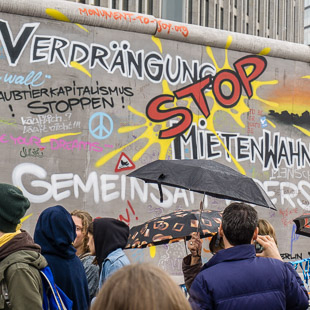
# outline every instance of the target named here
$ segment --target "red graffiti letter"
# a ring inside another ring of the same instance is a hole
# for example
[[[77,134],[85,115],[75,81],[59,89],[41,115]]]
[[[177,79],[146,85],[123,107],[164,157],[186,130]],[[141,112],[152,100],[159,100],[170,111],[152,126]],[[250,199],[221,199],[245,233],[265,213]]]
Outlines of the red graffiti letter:
[[[235,70],[236,70],[241,80],[245,90],[248,97],[251,98],[253,94],[252,90],[251,81],[252,81],[260,76],[264,71],[267,65],[267,62],[265,58],[261,56],[257,55],[253,56],[246,56],[240,59],[234,63]],[[252,65],[253,69],[251,73],[247,76],[245,68],[249,66]]]
[[[217,102],[222,106],[225,108],[231,108],[237,104],[240,98],[241,94],[241,87],[240,82],[234,71],[228,70],[223,70],[217,74],[214,79],[213,86],[213,93]],[[230,83],[232,87],[230,95],[225,95],[222,91],[222,85],[225,81],[226,82]]]
[[[210,114],[208,104],[206,98],[204,94],[204,90],[208,87],[207,86],[211,84],[211,76],[209,75],[202,79],[197,82],[183,88],[174,92],[174,93],[178,99],[181,99],[190,96],[203,114],[207,119],[209,115]]]
[[[192,122],[192,113],[189,109],[180,107],[169,109],[164,110],[160,110],[160,107],[166,103],[172,102],[174,101],[174,97],[170,95],[159,95],[151,100],[148,104],[146,108],[146,114],[148,118],[152,121],[157,122],[167,121],[168,120],[179,116],[181,119],[177,124],[172,127],[168,129],[162,130],[159,133],[159,139],[168,139],[180,135],[186,131],[190,126]]]

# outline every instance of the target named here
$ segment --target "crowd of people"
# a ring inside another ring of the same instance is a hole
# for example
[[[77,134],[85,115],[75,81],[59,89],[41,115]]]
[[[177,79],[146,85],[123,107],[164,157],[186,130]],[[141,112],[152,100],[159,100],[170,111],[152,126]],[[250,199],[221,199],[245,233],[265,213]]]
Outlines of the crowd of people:
[[[30,206],[30,202],[17,187],[0,182],[0,309],[20,309],[33,310],[42,309],[43,287],[39,271],[46,266],[50,267],[57,285],[72,301],[74,310],[97,310],[101,309],[116,310],[131,310],[148,309],[152,310],[245,309],[286,309],[303,310],[309,307],[308,293],[301,279],[289,263],[283,262],[278,250],[275,232],[271,224],[263,219],[259,219],[255,209],[244,203],[232,203],[225,208],[219,230],[210,240],[209,247],[213,257],[203,265],[201,257],[202,241],[197,233],[194,233],[188,243],[190,254],[183,258],[182,269],[189,298],[187,298],[180,288],[164,270],[150,263],[131,264],[124,251],[129,235],[129,226],[123,222],[112,218],[92,218],[90,214],[84,211],[76,210],[70,213],[62,206],[58,205],[45,209],[38,218],[33,237],[21,228],[20,221]]]

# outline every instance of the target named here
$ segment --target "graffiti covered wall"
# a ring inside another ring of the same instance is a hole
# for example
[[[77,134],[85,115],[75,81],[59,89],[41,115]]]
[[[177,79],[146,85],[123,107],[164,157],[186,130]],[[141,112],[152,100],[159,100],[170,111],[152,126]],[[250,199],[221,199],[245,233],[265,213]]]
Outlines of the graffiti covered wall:
[[[221,48],[216,44],[195,44],[188,41],[192,33],[189,25],[171,23],[157,20],[151,16],[123,13],[70,3],[71,14],[68,18],[64,4],[49,7],[41,5],[41,15],[24,16],[2,11],[0,15],[0,99],[1,117],[0,122],[1,182],[13,183],[21,188],[33,204],[27,214],[32,214],[23,225],[32,232],[39,214],[46,207],[61,204],[69,210],[80,209],[89,211],[94,217],[105,216],[119,218],[131,226],[140,224],[151,218],[177,210],[198,208],[202,196],[184,190],[164,187],[164,202],[159,201],[158,187],[126,176],[131,170],[158,159],[202,159],[216,160],[256,180],[266,191],[279,211],[274,211],[258,207],[259,216],[267,219],[276,227],[281,255],[284,259],[307,258],[310,250],[306,238],[296,235],[292,219],[310,210],[310,116],[308,110],[310,67],[302,60],[273,56],[274,41],[265,39],[256,53],[248,53],[246,48],[231,48],[241,43],[232,33],[217,31],[226,42]],[[181,275],[181,258],[186,254],[183,243],[149,249],[130,250],[131,261],[153,261],[172,274]],[[222,210],[229,202],[206,197],[205,208]],[[113,24],[108,28],[94,26],[90,21],[100,18]],[[131,22],[139,26],[133,31],[124,31],[117,26],[126,28]],[[86,20],[84,24],[72,22],[73,15]],[[204,241],[204,255],[208,258],[208,242]],[[192,27],[196,37],[200,28]]]

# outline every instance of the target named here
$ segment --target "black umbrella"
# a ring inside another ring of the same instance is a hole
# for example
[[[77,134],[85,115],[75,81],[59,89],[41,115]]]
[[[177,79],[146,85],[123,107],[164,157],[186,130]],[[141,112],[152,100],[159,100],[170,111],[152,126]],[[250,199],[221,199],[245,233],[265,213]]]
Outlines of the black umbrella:
[[[143,248],[149,246],[171,243],[183,240],[188,240],[191,238],[191,234],[198,231],[200,235],[200,239],[211,236],[217,232],[222,219],[222,212],[218,211],[206,210],[200,212],[200,210],[183,210],[181,211],[176,211],[163,216],[152,219],[140,225],[132,227],[130,230],[130,234],[126,248]]]
[[[227,166],[211,160],[187,160],[157,160],[143,166],[127,175],[129,176],[139,178],[148,183],[158,183],[160,194],[160,201],[163,202],[163,197],[161,185],[166,185],[185,189],[209,195],[213,197],[237,201],[241,201],[277,210],[271,200],[261,187],[251,178],[244,175]]]
[[[296,225],[296,234],[298,234],[310,237],[310,214],[305,214],[301,216],[296,218],[293,220]]]

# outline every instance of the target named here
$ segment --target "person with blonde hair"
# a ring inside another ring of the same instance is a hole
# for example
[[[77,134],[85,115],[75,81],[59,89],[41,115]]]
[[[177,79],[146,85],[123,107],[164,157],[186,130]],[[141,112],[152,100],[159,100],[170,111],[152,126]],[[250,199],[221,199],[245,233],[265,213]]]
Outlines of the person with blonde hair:
[[[71,214],[72,218],[76,226],[76,230],[77,236],[73,244],[77,251],[76,250],[76,255],[81,258],[85,255],[83,254],[89,253],[88,240],[87,230],[89,225],[92,221],[92,217],[88,212],[80,210],[75,210],[71,212]]]
[[[268,235],[273,238],[276,244],[277,245],[278,245],[276,235],[275,230],[271,223],[268,220],[264,219],[259,219],[258,222],[258,227],[259,229],[258,234],[261,235]]]
[[[80,210],[75,210],[71,212],[72,221],[74,221],[76,228],[76,237],[73,244],[76,250],[76,254],[80,259],[82,263],[85,270],[89,290],[90,300],[95,297],[97,291],[99,280],[99,266],[94,264],[93,263],[95,257],[91,255],[90,250],[88,246],[88,242],[89,240],[87,231],[89,226],[92,222],[92,216],[88,212]]]
[[[142,263],[138,264],[133,264],[125,266],[113,274],[103,285],[91,309],[92,310],[110,309],[117,310],[138,310],[142,309],[155,310],[163,310],[167,309],[172,310],[191,310],[191,307],[184,294],[181,289],[165,271],[155,265],[148,263]]]

